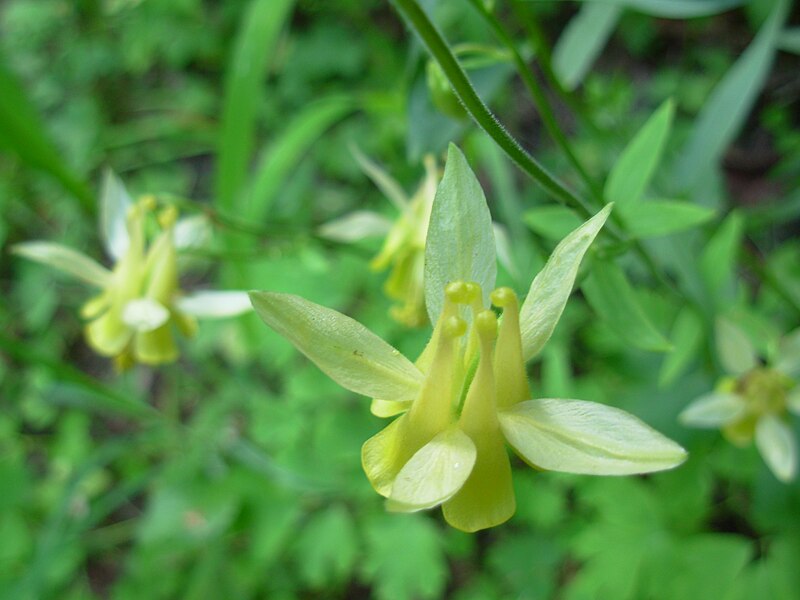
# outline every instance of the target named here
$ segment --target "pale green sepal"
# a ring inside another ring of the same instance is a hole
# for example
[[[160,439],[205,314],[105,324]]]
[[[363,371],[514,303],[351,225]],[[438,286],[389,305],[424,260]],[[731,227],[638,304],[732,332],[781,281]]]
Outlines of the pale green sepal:
[[[589,247],[608,218],[613,205],[609,204],[594,216],[571,233],[559,243],[543,268],[532,282],[529,292],[520,310],[520,326],[523,349],[523,358],[527,361],[538,353],[550,337],[563,311],[570,294],[582,259]]]
[[[626,147],[609,174],[604,191],[605,198],[609,201],[617,203],[620,211],[624,213],[626,208],[635,204],[644,193],[661,158],[664,147],[670,131],[674,112],[674,102],[669,98],[653,114]]]
[[[210,290],[195,293],[181,297],[175,302],[175,306],[183,313],[200,318],[223,318],[237,316],[253,309],[248,293],[243,291],[216,291]]]
[[[353,242],[372,237],[387,236],[392,226],[392,222],[380,214],[370,211],[356,211],[328,222],[318,228],[318,234],[324,238],[343,243]]]
[[[264,322],[288,340],[337,383],[352,391],[366,396],[392,400],[412,399],[417,395],[423,379],[422,373],[398,351],[358,322],[336,311],[316,304],[295,295],[266,292],[250,292],[250,297],[254,308]]]
[[[479,284],[483,293],[483,305],[488,307],[488,296],[495,284],[497,267],[496,249],[491,218],[484,194],[478,181],[462,153],[455,145],[450,144],[443,178],[436,191],[427,235],[425,253],[425,301],[431,323],[436,323],[443,307],[445,285],[455,281],[467,281]]]
[[[169,310],[159,302],[151,298],[140,298],[129,301],[125,305],[122,312],[122,321],[133,330],[140,332],[147,332],[152,331],[160,327],[168,321],[170,316]]]
[[[350,150],[362,170],[373,182],[401,212],[407,208],[409,201],[402,188],[395,179],[390,176],[387,172],[361,152],[357,146],[351,145]]]
[[[726,373],[734,375],[741,375],[749,371],[758,365],[757,353],[751,341],[745,332],[729,320],[724,318],[718,318],[715,327],[715,338],[717,353],[721,364]]]
[[[177,250],[183,250],[196,248],[200,248],[209,243],[212,237],[212,229],[208,218],[204,215],[196,215],[178,220],[175,224],[173,232],[174,240],[174,245]]]
[[[756,426],[755,441],[760,454],[774,475],[782,482],[790,482],[795,478],[797,471],[798,456],[796,443],[791,428],[779,418],[774,415],[768,414],[759,419]]]
[[[390,494],[394,480],[403,465],[401,451],[402,434],[408,419],[407,414],[393,421],[383,429],[364,443],[361,451],[362,467],[370,483],[377,493],[388,498]]]
[[[788,376],[797,379],[800,375],[800,329],[797,329],[783,337],[780,342],[779,346],[777,359],[774,365],[774,368]]]
[[[416,452],[402,468],[395,478],[387,504],[387,509],[398,512],[412,512],[433,507],[449,499],[460,490],[471,473],[476,457],[476,448],[470,437],[459,429],[453,426],[434,437],[431,441]]]
[[[499,413],[500,424],[507,440],[521,457],[537,468],[581,474],[608,475],[625,475],[658,471],[672,468],[684,462],[688,454],[681,446],[659,433],[632,415],[619,409],[591,402],[576,400],[542,399],[523,402]]]
[[[712,392],[696,399],[681,412],[678,418],[683,425],[701,428],[718,428],[733,422],[743,416],[747,410],[747,406],[745,400],[736,394],[719,392]]]
[[[381,418],[388,418],[402,413],[406,411],[411,407],[411,400],[401,401],[393,401],[377,399],[373,399],[370,406],[370,412],[374,415]]]
[[[47,242],[23,242],[12,247],[12,252],[19,255],[62,271],[74,277],[100,288],[108,287],[111,283],[112,277],[111,272],[89,257],[82,253],[63,245]]]
[[[116,260],[121,259],[127,251],[130,241],[126,224],[128,211],[133,204],[132,200],[122,182],[110,169],[106,169],[104,173],[100,196],[99,227],[101,238],[108,254]]]

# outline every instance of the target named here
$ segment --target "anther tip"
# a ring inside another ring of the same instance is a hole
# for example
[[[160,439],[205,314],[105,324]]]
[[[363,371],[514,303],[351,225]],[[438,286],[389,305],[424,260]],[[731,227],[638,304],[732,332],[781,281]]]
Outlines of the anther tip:
[[[503,287],[496,289],[491,293],[490,297],[492,304],[498,307],[504,307],[508,306],[516,301],[516,296],[513,290],[508,287]]]
[[[455,281],[447,284],[445,288],[445,296],[451,301],[457,303],[464,303],[467,291],[466,284],[462,281]]]
[[[467,294],[466,302],[472,303],[477,300],[481,297],[481,289],[480,285],[474,282],[468,282],[465,284],[466,290],[466,296]]]
[[[178,215],[177,209],[173,206],[169,206],[162,210],[158,216],[158,220],[161,227],[165,229],[173,226],[177,219]]]
[[[446,319],[443,326],[443,331],[445,335],[452,338],[459,337],[465,334],[467,330],[467,324],[465,320],[457,316],[451,316]]]
[[[497,318],[494,312],[488,309],[479,312],[475,318],[475,325],[480,335],[483,336],[494,337],[497,333]]]

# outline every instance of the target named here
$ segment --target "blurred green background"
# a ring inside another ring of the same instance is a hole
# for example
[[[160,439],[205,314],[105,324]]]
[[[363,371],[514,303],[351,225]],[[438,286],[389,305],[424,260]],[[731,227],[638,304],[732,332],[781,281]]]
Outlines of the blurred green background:
[[[440,113],[426,86],[426,53],[388,2],[376,0],[227,0],[5,0],[0,7],[0,286],[0,598],[335,598],[800,599],[800,484],[777,482],[753,448],[735,448],[714,431],[687,430],[675,418],[692,399],[712,389],[721,374],[708,324],[720,313],[735,319],[764,353],[800,321],[800,269],[797,218],[800,213],[800,16],[788,2],[636,0],[587,3],[495,0],[493,9],[545,88],[573,151],[594,181],[601,181],[647,118],[669,97],[676,103],[676,119],[650,196],[678,198],[713,209],[713,216],[691,231],[646,241],[657,261],[701,312],[675,324],[683,307],[638,265],[625,263],[635,302],[675,348],[668,353],[645,351],[621,333],[615,318],[576,293],[545,355],[531,370],[534,397],[575,397],[623,407],[687,447],[691,459],[676,471],[645,477],[596,478],[537,472],[515,462],[518,514],[502,527],[472,535],[447,528],[438,512],[390,515],[360,469],[360,446],[385,424],[368,412],[368,401],[341,389],[253,316],[204,324],[174,365],[115,373],[110,362],[93,355],[83,340],[78,309],[88,297],[85,287],[7,252],[14,243],[38,238],[67,244],[99,259],[104,255],[97,232],[97,192],[103,168],[112,167],[132,193],[183,197],[185,213],[207,213],[215,229],[210,247],[192,254],[183,287],[261,289],[295,293],[353,316],[413,357],[424,346],[428,329],[410,330],[389,319],[382,275],[368,268],[382,241],[335,242],[318,235],[320,225],[360,208],[397,216],[352,156],[353,145],[381,164],[411,194],[423,176],[422,157],[459,142],[483,182],[493,215],[508,230],[515,268],[501,270],[501,280],[521,294],[564,229],[557,219],[538,219],[555,205],[474,124]],[[429,0],[422,3],[452,43],[494,48],[491,59],[468,70],[478,90],[513,134],[571,187],[584,185],[561,150],[551,142],[503,47],[468,2]],[[256,232],[231,228],[231,218]]]

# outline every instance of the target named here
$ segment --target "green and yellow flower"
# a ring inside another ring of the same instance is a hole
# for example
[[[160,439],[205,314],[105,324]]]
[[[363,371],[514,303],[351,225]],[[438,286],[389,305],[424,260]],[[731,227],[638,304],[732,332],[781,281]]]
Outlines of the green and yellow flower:
[[[776,357],[769,363],[762,362],[746,333],[726,318],[720,318],[716,324],[717,352],[722,366],[729,375],[719,381],[715,390],[696,399],[679,415],[680,421],[687,426],[702,428],[719,428],[730,442],[741,447],[747,446],[755,440],[756,447],[771,471],[780,481],[789,482],[796,478],[798,467],[798,448],[789,420],[789,412],[800,416],[800,386],[796,383],[800,372],[800,329],[783,339]]]
[[[99,289],[99,293],[82,307],[81,316],[89,321],[84,329],[87,342],[98,354],[113,358],[117,367],[122,370],[136,363],[155,365],[175,361],[179,354],[174,335],[175,329],[187,337],[193,335],[196,329],[195,317],[219,317],[236,315],[250,308],[246,294],[239,292],[205,292],[186,296],[180,289],[178,279],[178,250],[197,244],[206,237],[205,221],[192,218],[179,221],[175,206],[167,206],[159,210],[154,196],[145,196],[133,203],[119,179],[109,172],[105,177],[101,199],[100,232],[109,255],[115,261],[112,270],[107,269],[86,255],[59,244],[38,241],[19,244],[13,248],[15,253],[56,268],[86,282]],[[147,220],[154,215],[158,232],[151,244],[147,243]]]
[[[685,460],[686,451],[625,411],[591,402],[561,399],[531,400],[524,363],[539,353],[551,335],[569,296],[583,257],[609,215],[610,205],[574,231],[559,244],[541,272],[536,276],[522,306],[511,288],[495,288],[496,260],[491,218],[479,185],[461,153],[451,145],[444,178],[432,210],[426,246],[424,294],[430,319],[435,324],[431,340],[414,363],[350,317],[293,295],[251,291],[252,304],[264,322],[285,337],[341,386],[374,399],[371,410],[379,416],[398,417],[362,446],[362,464],[373,489],[386,498],[389,511],[412,512],[441,505],[447,522],[456,528],[471,532],[499,525],[511,517],[515,509],[511,467],[506,445],[537,469],[604,475],[643,473],[672,468]],[[502,312],[500,320],[491,306]]]

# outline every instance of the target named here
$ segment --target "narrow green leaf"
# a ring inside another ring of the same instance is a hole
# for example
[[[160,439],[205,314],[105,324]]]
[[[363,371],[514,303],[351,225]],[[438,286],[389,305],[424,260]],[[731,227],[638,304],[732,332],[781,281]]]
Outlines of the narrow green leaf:
[[[573,90],[579,85],[604,47],[613,32],[622,13],[621,7],[610,3],[587,3],[581,8],[579,13],[572,19],[563,32],[554,48],[553,55],[553,68],[566,89]]]
[[[583,257],[609,216],[612,205],[607,206],[563,239],[555,249],[542,270],[537,275],[531,285],[527,296],[520,310],[520,327],[524,361],[528,360],[538,353],[550,337],[563,311],[570,294]]]
[[[581,225],[581,218],[571,209],[563,206],[555,205],[548,205],[534,208],[526,211],[523,217],[525,223],[531,230],[545,238],[553,240],[562,240],[571,232]]]
[[[719,297],[721,293],[731,289],[735,284],[735,274],[738,254],[741,244],[744,225],[744,220],[739,212],[734,211],[729,214],[709,241],[703,251],[700,257],[699,269],[709,293],[714,297]]]
[[[35,108],[29,100],[16,77],[0,57],[0,148],[16,155],[30,167],[44,171],[57,180],[65,190],[80,202],[82,207],[88,212],[95,211],[95,201],[92,193],[86,185],[70,168],[64,161],[49,136]]]
[[[684,373],[701,348],[703,340],[706,334],[702,319],[692,308],[687,306],[679,312],[672,329],[671,338],[673,349],[670,353],[666,355],[662,364],[659,375],[659,385],[666,386],[673,382]]]
[[[662,352],[670,351],[672,347],[668,340],[655,327],[639,302],[623,270],[614,263],[597,260],[592,266],[591,275],[583,282],[582,289],[593,309],[621,337],[633,346],[644,350]]]
[[[746,4],[748,0],[580,0],[586,3],[613,5],[629,9],[656,17],[676,19],[683,19],[703,17],[718,14]],[[552,2],[552,0],[528,0],[538,2]]]
[[[250,292],[250,298],[257,313],[265,323],[289,341],[330,377],[345,388],[362,395],[390,400],[413,399],[417,394],[422,378],[420,371],[398,351],[358,322],[336,311],[316,304],[294,295],[266,292]]]
[[[769,17],[753,41],[712,92],[699,115],[674,167],[674,177],[680,189],[686,190],[694,187],[707,171],[717,165],[726,149],[739,132],[760,92],[769,73],[782,25],[785,20],[789,4],[786,0],[777,0]]]
[[[601,475],[623,475],[658,471],[672,468],[684,462],[688,454],[683,448],[630,414],[617,408],[580,400],[541,399],[523,402],[499,413],[501,428],[509,443],[527,462],[542,469],[573,473]]]
[[[640,200],[661,160],[662,154],[671,129],[674,112],[674,103],[671,99],[666,101],[653,114],[637,133],[624,150],[612,169],[606,182],[604,194],[607,201],[615,202],[621,212],[634,205]]]
[[[494,286],[497,272],[496,249],[491,218],[484,194],[478,181],[462,153],[455,145],[450,144],[443,178],[436,191],[427,236],[425,254],[425,300],[431,323],[436,323],[444,303],[444,289],[447,284],[454,281],[477,282],[482,288],[484,305],[488,305],[488,297]]]
[[[626,224],[628,233],[638,238],[650,238],[679,233],[698,226],[711,220],[717,212],[711,208],[684,201],[662,200],[648,200],[629,207],[622,212],[622,217]]]
[[[249,219],[255,222],[264,222],[271,206],[288,177],[294,170],[297,164],[311,146],[325,130],[354,110],[356,104],[351,98],[338,96],[314,102],[293,117],[280,136],[266,149],[247,188],[247,203]]]
[[[234,208],[235,200],[243,185],[255,137],[255,124],[258,106],[263,97],[262,89],[266,66],[281,29],[289,14],[294,0],[253,0],[243,15],[234,45],[232,60],[228,68],[224,91],[222,117],[217,148],[218,160],[215,189],[217,205],[221,210],[231,212]]]

